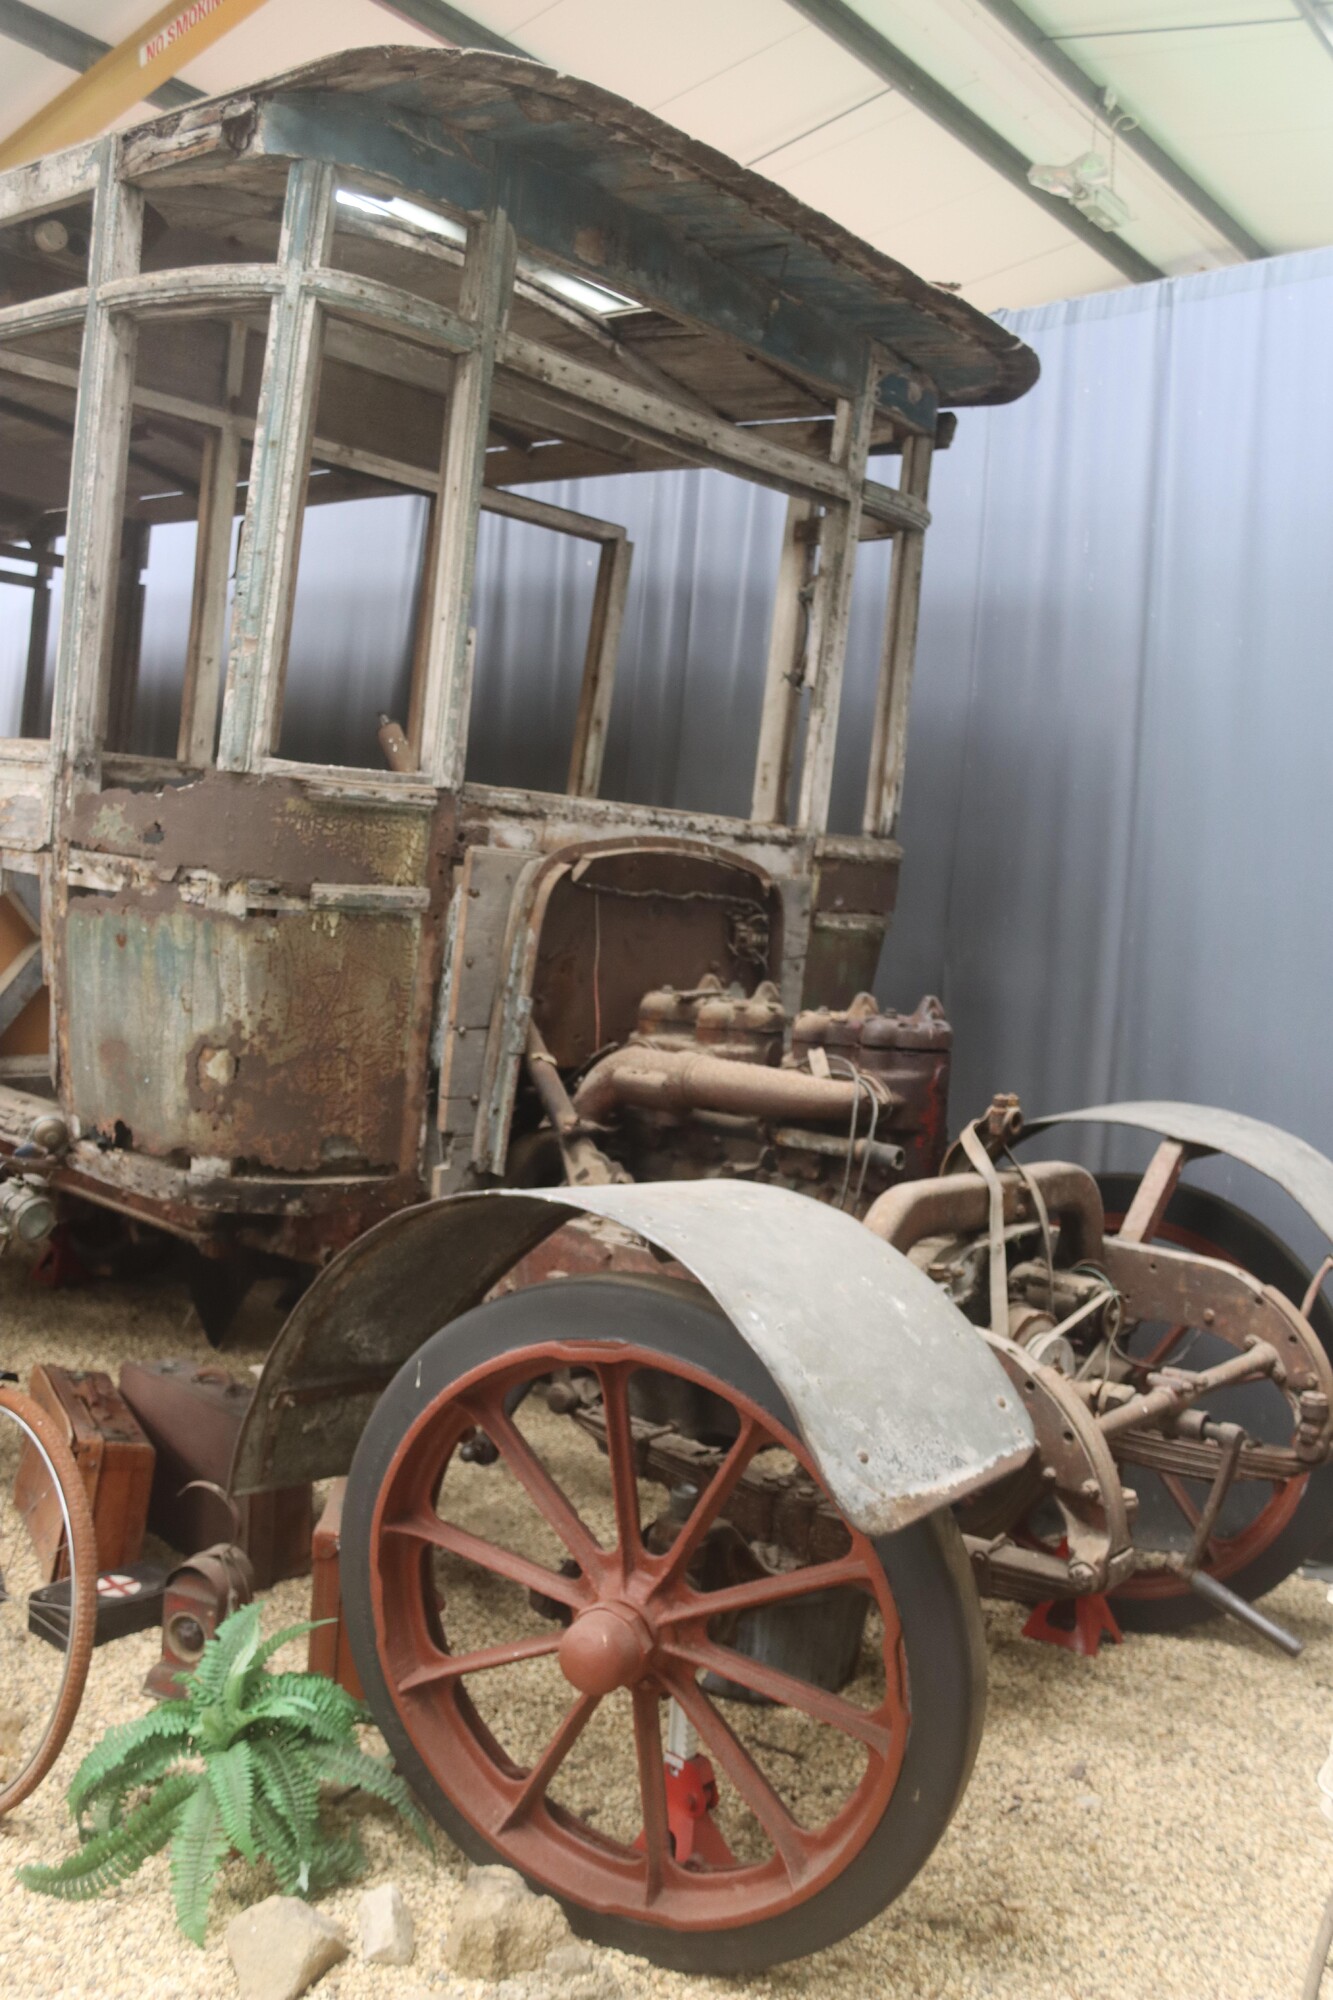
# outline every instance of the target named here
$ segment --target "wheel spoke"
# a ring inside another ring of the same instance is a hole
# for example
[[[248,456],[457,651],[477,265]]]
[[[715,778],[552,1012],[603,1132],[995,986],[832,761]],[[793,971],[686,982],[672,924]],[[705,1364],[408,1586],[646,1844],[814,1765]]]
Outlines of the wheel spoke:
[[[700,1737],[741,1798],[772,1842],[793,1885],[799,1884],[811,1868],[810,1841],[728,1723],[689,1674],[672,1678],[671,1691]]]
[[[605,1568],[605,1555],[545,1465],[503,1407],[503,1398],[497,1393],[482,1401],[470,1397],[464,1406],[472,1422],[491,1439],[547,1524],[551,1527],[587,1575],[594,1575]]]
[[[570,1578],[433,1515],[417,1514],[384,1524],[384,1534],[416,1540],[440,1549],[463,1560],[577,1610],[585,1604],[590,1593],[583,1577]]]
[[[683,1639],[667,1642],[666,1650],[672,1658],[736,1683],[864,1743],[877,1758],[886,1757],[890,1744],[890,1731],[874,1712],[866,1711],[829,1691],[706,1639]]]
[[[1197,1528],[1200,1518],[1200,1510],[1179,1476],[1171,1472],[1163,1471],[1159,1475],[1165,1488],[1170,1494],[1177,1507],[1192,1527]]]
[[[601,1387],[606,1428],[606,1442],[622,1573],[627,1576],[638,1561],[642,1548],[637,1475],[628,1394],[630,1366],[622,1364],[598,1366],[597,1375]]]
[[[737,1436],[667,1554],[656,1587],[657,1592],[672,1584],[684,1571],[701,1541],[714,1523],[764,1438],[765,1433],[751,1417],[744,1416]]]
[[[677,1603],[663,1607],[656,1615],[660,1625],[670,1627],[697,1621],[702,1623],[722,1615],[731,1615],[797,1599],[811,1593],[837,1587],[870,1587],[869,1571],[859,1557],[851,1557],[765,1576],[710,1592],[689,1591],[688,1597]]]
[[[636,1686],[631,1690],[638,1780],[643,1817],[642,1837],[646,1863],[645,1882],[645,1900],[651,1904],[661,1893],[665,1869],[670,1859],[670,1850],[664,1764],[660,1729],[658,1696],[648,1688]]]
[[[583,1693],[569,1708],[538,1762],[531,1768],[501,1822],[500,1831],[508,1831],[525,1818],[545,1796],[552,1780],[583,1732],[600,1702],[600,1696]]]
[[[1167,1332],[1147,1356],[1133,1359],[1131,1364],[1137,1371],[1147,1372],[1159,1367],[1167,1356],[1178,1344],[1189,1329],[1188,1323],[1181,1323],[1168,1328]]]
[[[427,1686],[455,1680],[467,1674],[487,1671],[551,1655],[558,1649],[562,1633],[546,1634],[526,1640],[499,1644],[461,1654],[439,1654],[433,1660],[414,1668],[396,1682],[397,1691],[406,1693]]]

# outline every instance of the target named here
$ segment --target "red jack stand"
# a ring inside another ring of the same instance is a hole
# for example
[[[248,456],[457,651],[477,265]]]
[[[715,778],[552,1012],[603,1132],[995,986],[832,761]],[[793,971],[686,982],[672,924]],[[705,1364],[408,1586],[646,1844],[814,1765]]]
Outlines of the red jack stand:
[[[711,1761],[699,1751],[697,1734],[674,1698],[668,1702],[667,1744],[664,1759],[665,1795],[668,1831],[674,1861],[681,1866],[694,1862],[718,1868],[735,1866],[735,1859],[712,1815],[720,1799]],[[634,1844],[641,1851],[646,1845],[642,1832]]]
[[[1023,1637],[1056,1645],[1082,1656],[1096,1657],[1104,1637],[1116,1644],[1122,1643],[1122,1634],[1105,1595],[1091,1594],[1070,1599],[1048,1600],[1034,1606],[1022,1630]],[[1058,1608],[1072,1614],[1070,1625],[1056,1623],[1051,1615]]]
[[[58,1223],[30,1270],[28,1281],[54,1290],[91,1282],[91,1275],[74,1249],[67,1224]]]
[[[668,1826],[676,1862],[683,1865],[693,1860],[715,1867],[733,1866],[736,1861],[712,1816],[718,1802],[718,1789],[710,1761],[700,1753],[679,1761],[668,1754],[665,1763],[665,1782]]]

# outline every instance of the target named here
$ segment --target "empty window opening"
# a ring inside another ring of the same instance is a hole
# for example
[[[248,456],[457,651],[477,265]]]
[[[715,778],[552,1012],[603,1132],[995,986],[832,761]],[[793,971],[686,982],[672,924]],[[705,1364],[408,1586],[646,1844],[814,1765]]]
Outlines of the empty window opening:
[[[215,756],[235,575],[240,516],[246,497],[263,343],[262,318],[230,321],[146,320],[138,328],[134,401],[127,454],[122,525],[114,579],[115,612],[110,643],[105,739],[107,751],[203,767]]]
[[[372,495],[315,503],[324,480],[336,487],[337,473],[313,466],[304,520],[277,752],[284,760],[382,770],[387,760],[381,733],[385,716],[407,735],[413,720],[413,689],[421,581],[430,508],[427,496],[386,487]]]
[[[0,228],[0,307],[17,305],[32,300],[82,288],[86,285],[91,221],[91,200],[85,199],[58,210]]]
[[[622,619],[633,551],[622,530],[579,509],[565,509],[547,488],[538,493],[492,494],[484,501],[479,530],[474,604],[475,652],[466,772],[469,781],[555,793],[595,794],[599,789],[608,710],[612,701]],[[546,522],[490,511],[501,506],[545,511]]]
[[[425,634],[423,591],[452,367],[449,356],[432,347],[330,316],[323,326],[309,470],[304,484],[288,649],[273,748],[283,760],[370,770],[419,768]]]
[[[65,541],[76,406],[80,336],[67,330],[0,344],[0,738],[45,738],[50,734],[54,670],[61,611]]]

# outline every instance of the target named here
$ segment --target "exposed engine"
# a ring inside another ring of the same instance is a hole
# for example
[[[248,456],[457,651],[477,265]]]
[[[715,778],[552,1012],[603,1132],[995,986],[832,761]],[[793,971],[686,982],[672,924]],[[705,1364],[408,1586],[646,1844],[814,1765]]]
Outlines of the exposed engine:
[[[892,1184],[937,1173],[947,1138],[947,1091],[952,1034],[938,1000],[928,995],[909,1016],[881,1009],[873,994],[860,993],[846,1010],[802,1010],[790,1024],[776,985],[767,980],[748,993],[709,974],[688,990],[664,986],[647,992],[639,1003],[636,1029],[622,1046],[596,1060],[569,1093],[577,1134],[591,1138],[612,1164],[639,1180],[747,1175],[814,1195],[858,1213]]]

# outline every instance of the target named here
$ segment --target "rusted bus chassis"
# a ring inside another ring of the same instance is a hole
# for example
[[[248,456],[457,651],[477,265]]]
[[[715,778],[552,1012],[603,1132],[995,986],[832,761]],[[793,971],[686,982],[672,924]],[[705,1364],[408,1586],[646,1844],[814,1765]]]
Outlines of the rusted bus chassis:
[[[50,1016],[51,1047],[1,1051],[0,1136],[29,1179],[181,1236],[222,1275],[263,1256],[317,1270],[270,1353],[232,1473],[238,1492],[348,1474],[341,1576],[358,1671],[396,1758],[456,1840],[561,1897],[581,1930],[674,1965],[736,1971],[815,1949],[875,1915],[920,1868],[965,1786],[982,1719],[985,1665],[976,1588],[1162,1628],[1220,1608],[1291,1645],[1252,1604],[1327,1532],[1333,1387],[1320,1287],[1254,1222],[1181,1177],[1194,1158],[1225,1151],[1272,1178],[1333,1238],[1333,1166],[1284,1133],[1196,1106],[1107,1106],[1087,1115],[1160,1135],[1149,1171],[1126,1184],[1066,1162],[1021,1163],[1022,1110],[1002,1097],[947,1146],[948,1027],[936,1001],[892,1014],[870,992],[896,890],[898,812],[931,464],[961,408],[1023,394],[1036,360],[1004,330],[742,169],[604,92],[503,57],[362,50],[0,177],[0,587],[31,593],[27,672],[0,755],[0,856],[11,901],[39,931],[0,977],[0,1031]],[[688,465],[721,469],[787,498],[744,818],[602,796],[632,549],[625,527],[533,495],[544,481]],[[546,794],[470,781],[474,573],[483,512],[590,545],[597,565],[564,791]],[[308,761],[288,669],[306,526],[323,502],[423,495],[428,520],[402,704],[362,716],[348,762]],[[154,530],[192,524],[192,586],[164,739],[139,679]],[[893,542],[873,718],[860,743],[839,728],[854,565],[873,538]],[[860,830],[831,827],[835,766],[860,757]]]

